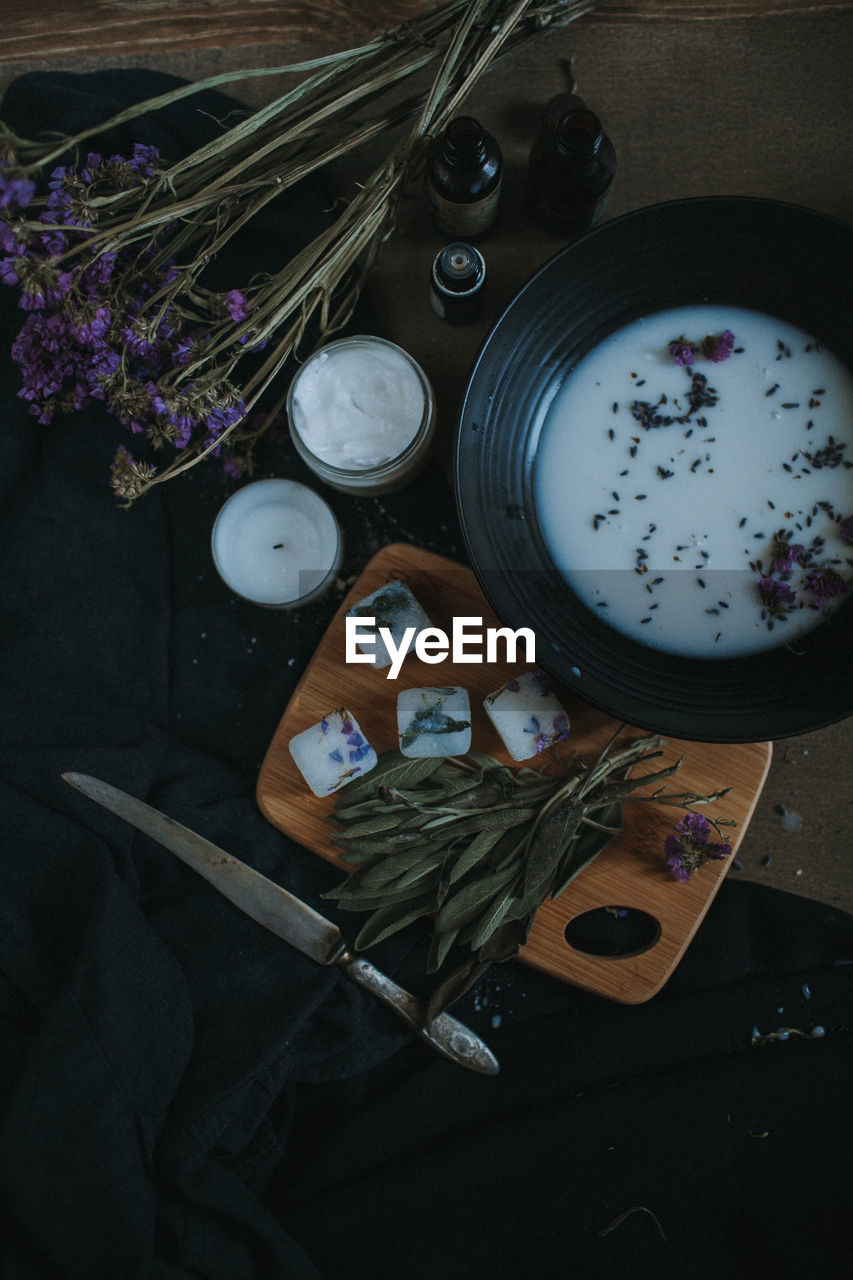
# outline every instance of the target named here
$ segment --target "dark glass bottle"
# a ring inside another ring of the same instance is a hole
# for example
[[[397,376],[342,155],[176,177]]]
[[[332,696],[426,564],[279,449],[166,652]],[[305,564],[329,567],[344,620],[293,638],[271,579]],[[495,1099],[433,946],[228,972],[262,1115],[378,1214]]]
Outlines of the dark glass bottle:
[[[597,115],[576,95],[560,94],[549,101],[543,113],[542,126],[529,155],[529,211],[532,221],[543,230],[564,238],[573,238],[582,234],[600,220],[612,187],[617,163],[615,150]]]
[[[496,215],[502,178],[502,156],[497,141],[471,116],[460,116],[453,119],[442,134],[432,140],[428,149],[426,164],[427,185],[435,223],[441,232],[458,239],[469,240],[485,233],[491,226]]]
[[[463,324],[476,320],[481,312],[486,273],[486,265],[482,254],[472,245],[458,241],[444,247],[434,259],[431,274],[432,306],[437,315],[451,324]]]

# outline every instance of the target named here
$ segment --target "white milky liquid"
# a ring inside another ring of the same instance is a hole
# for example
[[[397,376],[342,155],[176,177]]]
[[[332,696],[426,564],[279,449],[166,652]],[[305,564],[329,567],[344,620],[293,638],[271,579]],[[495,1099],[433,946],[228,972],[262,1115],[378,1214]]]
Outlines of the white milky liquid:
[[[853,467],[853,415],[853,377],[837,358],[792,325],[754,311],[728,307],[696,306],[649,315],[613,334],[581,360],[556,393],[544,421],[534,464],[534,497],[541,530],[552,557],[576,594],[620,632],[659,649],[695,656],[738,656],[791,642],[824,618],[806,578],[827,565],[849,585],[853,579],[853,547],[844,541],[842,519],[853,516]],[[771,572],[777,530],[803,549],[805,562],[771,573],[796,594],[796,602],[773,617],[759,591],[758,582]],[[679,337],[695,343],[726,330],[733,332],[735,351],[720,364],[698,354],[691,371],[675,363],[668,345]],[[688,415],[692,375],[699,372],[718,396],[717,403],[696,409],[685,422],[646,426],[655,417]],[[656,407],[644,415],[643,403]]]

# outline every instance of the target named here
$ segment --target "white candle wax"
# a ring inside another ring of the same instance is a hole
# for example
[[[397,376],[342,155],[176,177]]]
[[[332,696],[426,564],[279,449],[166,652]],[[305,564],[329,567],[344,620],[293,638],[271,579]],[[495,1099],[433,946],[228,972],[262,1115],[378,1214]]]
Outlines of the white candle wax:
[[[397,345],[371,335],[358,335],[327,344],[314,354],[298,372],[290,388],[287,409],[294,446],[311,469],[326,482],[340,489],[376,494],[399,488],[416,474],[428,455],[434,431],[434,399],[430,384],[416,362]]]
[[[265,479],[246,485],[225,502],[214,524],[211,543],[214,563],[224,582],[237,594],[253,602],[270,607],[293,607],[319,597],[330,585],[340,565],[342,548],[339,526],[328,504],[313,490],[287,479]]]
[[[816,584],[825,565],[848,587],[853,579],[853,553],[846,521],[853,511],[853,378],[842,362],[802,331],[774,317],[743,309],[704,305],[651,314],[612,335],[583,358],[558,388],[545,417],[535,459],[535,499],[540,530],[555,562],[578,596],[617,630],[666,651],[705,657],[741,656],[795,641],[844,598],[838,593],[825,604]],[[698,352],[692,369],[707,379],[708,403],[693,407],[691,373],[674,359],[668,344],[681,337],[694,342],[729,329],[734,335],[734,351],[720,363]],[[781,564],[778,534],[791,548],[789,565]],[[761,582],[768,584],[776,614],[762,595]]]

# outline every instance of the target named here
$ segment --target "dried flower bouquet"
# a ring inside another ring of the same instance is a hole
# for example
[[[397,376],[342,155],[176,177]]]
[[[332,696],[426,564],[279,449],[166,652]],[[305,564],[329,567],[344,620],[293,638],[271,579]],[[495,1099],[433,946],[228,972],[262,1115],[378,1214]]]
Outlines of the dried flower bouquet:
[[[17,291],[26,318],[13,346],[30,410],[43,424],[96,400],[155,451],[143,459],[120,447],[112,467],[112,487],[126,503],[215,453],[237,472],[251,470],[252,446],[275,418],[285,396],[281,372],[303,344],[310,321],[324,338],[347,322],[379,247],[394,228],[398,205],[432,135],[444,126],[494,59],[544,28],[565,23],[598,7],[602,0],[452,0],[421,18],[404,23],[361,47],[296,65],[219,75],[148,100],[72,138],[33,140],[18,137],[0,123],[0,277]],[[287,263],[271,264],[268,273],[224,292],[207,288],[204,269],[267,203],[305,177],[409,120],[400,139],[329,226]],[[227,82],[286,73],[300,77],[293,88],[220,132],[216,140],[172,162],[142,142],[128,158],[87,152],[87,143],[103,131]],[[431,66],[436,68],[430,87],[388,104],[388,94]]]

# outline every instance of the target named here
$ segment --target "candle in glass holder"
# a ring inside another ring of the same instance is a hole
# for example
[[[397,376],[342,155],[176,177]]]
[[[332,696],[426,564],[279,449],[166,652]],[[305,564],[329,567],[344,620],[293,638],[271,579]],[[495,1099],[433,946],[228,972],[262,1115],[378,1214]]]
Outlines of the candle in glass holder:
[[[291,480],[274,478],[252,482],[231,495],[220,510],[213,527],[211,543],[214,565],[225,583],[239,596],[266,607],[287,608],[305,604],[323,595],[333,581],[341,564],[342,540],[338,523],[328,503],[310,488]]]

